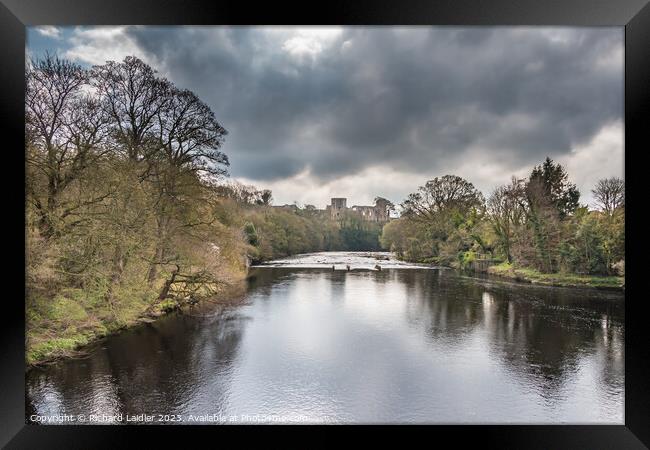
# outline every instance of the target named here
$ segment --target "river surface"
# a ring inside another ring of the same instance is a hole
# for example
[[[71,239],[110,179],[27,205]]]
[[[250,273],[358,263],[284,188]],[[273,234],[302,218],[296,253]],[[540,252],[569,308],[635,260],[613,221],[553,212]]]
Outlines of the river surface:
[[[544,287],[460,275],[454,271],[402,263],[383,253],[331,253],[301,255],[252,268],[240,305],[225,306],[206,304],[112,336],[94,345],[86,358],[65,361],[27,373],[27,418],[39,416],[36,420],[120,423],[348,423],[624,423],[624,297],[620,292]]]

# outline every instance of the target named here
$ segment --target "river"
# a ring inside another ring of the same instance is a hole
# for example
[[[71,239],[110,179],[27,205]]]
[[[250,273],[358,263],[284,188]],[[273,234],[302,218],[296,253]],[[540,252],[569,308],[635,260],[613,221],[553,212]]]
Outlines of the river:
[[[451,270],[402,263],[383,253],[331,253],[296,256],[252,268],[240,305],[205,304],[111,336],[91,347],[88,356],[29,371],[26,382],[27,417],[69,416],[82,423],[300,423],[591,423],[624,424],[624,297],[618,292],[534,286],[460,274]]]

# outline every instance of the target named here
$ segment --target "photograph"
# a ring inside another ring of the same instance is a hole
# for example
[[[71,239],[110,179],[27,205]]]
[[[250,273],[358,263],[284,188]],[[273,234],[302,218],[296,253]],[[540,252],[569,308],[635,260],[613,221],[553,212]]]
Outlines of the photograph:
[[[625,28],[618,26],[414,26],[36,25],[25,28],[25,421],[26,425],[233,424],[450,424],[625,425]]]

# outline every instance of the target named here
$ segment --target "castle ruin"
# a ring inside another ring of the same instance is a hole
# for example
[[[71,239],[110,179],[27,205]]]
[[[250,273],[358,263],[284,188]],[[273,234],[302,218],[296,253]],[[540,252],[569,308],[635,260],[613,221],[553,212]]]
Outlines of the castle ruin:
[[[332,220],[338,220],[344,217],[346,213],[351,213],[358,214],[364,221],[379,222],[385,222],[390,220],[390,208],[392,205],[386,199],[380,198],[377,199],[374,206],[356,205],[349,208],[347,206],[347,198],[331,198],[331,204],[326,206],[326,210]]]

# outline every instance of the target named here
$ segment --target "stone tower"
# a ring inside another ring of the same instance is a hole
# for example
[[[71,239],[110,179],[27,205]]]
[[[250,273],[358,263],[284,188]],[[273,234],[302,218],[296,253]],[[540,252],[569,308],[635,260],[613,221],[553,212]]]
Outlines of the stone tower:
[[[346,198],[331,198],[331,204],[329,208],[330,212],[331,219],[336,220],[342,217],[343,213],[347,208],[346,204],[347,200]]]
[[[380,222],[384,222],[389,220],[389,208],[390,202],[384,198],[378,197],[375,204],[374,209],[375,213],[376,221]]]

